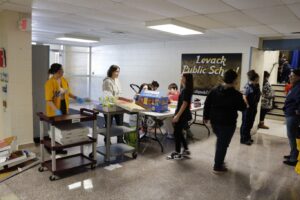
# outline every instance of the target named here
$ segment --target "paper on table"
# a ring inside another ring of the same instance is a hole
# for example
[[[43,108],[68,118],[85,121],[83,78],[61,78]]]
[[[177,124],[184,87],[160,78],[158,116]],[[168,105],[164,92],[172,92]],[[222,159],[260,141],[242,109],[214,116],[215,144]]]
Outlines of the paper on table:
[[[146,110],[142,107],[134,103],[133,103],[126,101],[121,100],[117,100],[116,103],[116,105],[128,111],[133,112],[143,111]]]

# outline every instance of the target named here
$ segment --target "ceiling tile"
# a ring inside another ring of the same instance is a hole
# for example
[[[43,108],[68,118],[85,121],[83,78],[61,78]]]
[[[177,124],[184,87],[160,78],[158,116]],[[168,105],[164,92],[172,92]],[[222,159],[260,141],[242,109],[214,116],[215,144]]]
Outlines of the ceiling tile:
[[[263,7],[268,7],[277,5],[281,5],[283,4],[281,0],[224,0],[222,1],[233,7],[239,9],[247,9]]]
[[[122,2],[128,6],[136,8],[161,15],[168,17],[179,17],[193,15],[198,14],[194,12],[184,8],[177,5],[164,0],[150,0],[152,1],[146,0],[127,0]]]
[[[270,25],[271,28],[279,32],[284,34],[288,34],[292,32],[299,32],[300,30],[300,21],[297,23],[292,23],[276,24]]]
[[[250,17],[239,11],[232,11],[234,12],[230,12],[211,14],[205,16],[218,21],[233,27],[240,26],[250,26],[259,25],[261,24],[254,19]]]
[[[257,37],[253,35],[245,32],[241,30],[233,28],[226,28],[224,29],[214,29],[210,30],[221,34],[222,34],[226,35],[228,38],[237,39],[241,39],[252,38]]]
[[[273,34],[275,35],[280,34],[278,32],[272,29],[267,26],[249,26],[247,27],[239,27],[238,29],[242,30],[242,31],[255,35],[273,35]]]
[[[33,4],[33,8],[63,12],[70,13],[82,16],[90,15],[91,16],[93,14],[104,13],[116,16],[120,19],[125,18],[130,19],[136,21],[147,21],[151,20],[160,19],[164,17],[162,16],[157,14],[144,11],[127,6],[119,3],[109,4],[103,4],[102,7],[100,6],[93,8],[89,8],[86,6],[82,7],[79,3],[75,4],[72,4],[68,2],[63,2],[56,0],[49,1],[45,0],[41,1],[38,1]],[[77,2],[79,1],[77,0],[73,0]],[[67,0],[61,0],[64,1],[69,1]]]
[[[218,22],[205,16],[199,15],[193,15],[195,16],[190,16],[186,17],[176,18],[177,20],[191,24],[202,28],[208,29],[223,28],[227,27],[228,26],[220,22]]]
[[[277,24],[293,22],[297,22],[298,20],[296,16],[285,6],[275,6],[277,7],[263,8],[254,9],[244,10],[243,12],[248,15],[254,18],[262,23],[267,25],[270,24]]]
[[[288,5],[289,9],[299,18],[300,18],[300,3],[295,3],[297,4],[292,4]]]
[[[168,1],[176,4],[185,8],[199,13],[200,14],[205,14],[223,12],[232,11],[235,9],[230,6],[226,4],[219,0],[166,0]]]

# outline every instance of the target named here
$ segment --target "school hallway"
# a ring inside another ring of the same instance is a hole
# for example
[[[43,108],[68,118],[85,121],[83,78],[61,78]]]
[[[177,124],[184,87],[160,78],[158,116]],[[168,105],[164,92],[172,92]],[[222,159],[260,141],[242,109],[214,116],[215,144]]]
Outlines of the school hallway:
[[[163,199],[206,200],[240,200],[244,199],[263,200],[300,200],[300,180],[293,167],[282,164],[283,158],[289,151],[288,139],[262,134],[255,134],[253,146],[241,145],[239,141],[239,131],[237,130],[227,153],[226,162],[230,172],[218,175],[214,174],[212,170],[215,147],[215,138],[214,134],[207,138],[206,130],[196,126],[192,126],[192,130],[197,140],[190,144],[191,158],[177,161],[166,160],[166,156],[173,150],[173,141],[168,139],[164,141],[165,152],[161,154],[158,144],[154,142],[147,142],[145,151],[135,160],[125,159],[120,163],[121,167],[111,171],[104,169],[102,165],[93,170],[87,170],[72,176],[68,176],[56,181],[49,181],[50,171],[38,172],[38,167],[33,168],[0,184],[1,200],[34,199],[96,199],[108,199],[131,200],[135,199],[154,200]],[[143,151],[146,144],[142,144],[141,148]]]

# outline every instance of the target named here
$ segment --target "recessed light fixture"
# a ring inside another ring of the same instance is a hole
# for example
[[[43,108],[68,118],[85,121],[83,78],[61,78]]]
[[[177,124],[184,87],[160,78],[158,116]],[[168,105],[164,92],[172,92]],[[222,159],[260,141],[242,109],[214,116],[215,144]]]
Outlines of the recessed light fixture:
[[[76,42],[87,43],[96,43],[100,41],[100,39],[95,37],[85,36],[78,36],[69,34],[65,34],[65,35],[56,38],[57,40],[66,41]]]
[[[204,30],[204,29],[185,23],[178,21],[174,19],[163,19],[165,20],[149,21],[145,23],[148,28],[154,29],[170,33],[180,35],[192,35],[203,34]]]

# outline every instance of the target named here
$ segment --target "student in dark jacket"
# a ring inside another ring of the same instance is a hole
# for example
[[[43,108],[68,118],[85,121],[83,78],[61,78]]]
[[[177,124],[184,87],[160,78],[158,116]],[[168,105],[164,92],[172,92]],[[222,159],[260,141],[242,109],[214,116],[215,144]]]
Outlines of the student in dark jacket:
[[[240,134],[241,136],[240,140],[241,144],[251,145],[254,142],[251,138],[251,130],[253,126],[257,112],[257,107],[260,99],[261,93],[259,83],[259,76],[254,70],[250,70],[247,74],[249,81],[245,86],[243,96],[245,101],[247,105],[247,109],[243,112],[242,118],[242,122],[240,130]]]
[[[241,93],[235,89],[237,84],[237,80],[238,74],[233,70],[229,70],[225,72],[223,80],[224,84],[220,85],[217,87],[211,90],[206,99],[204,107],[204,123],[208,123],[209,120],[213,129],[213,130],[216,135],[217,139],[216,147],[214,169],[213,167],[214,172],[226,172],[227,170],[226,166],[224,165],[224,161],[226,154],[228,148],[236,128],[237,119],[238,115],[237,111],[242,111],[246,109],[246,104]]]
[[[292,88],[287,95],[283,109],[285,114],[287,130],[287,133],[291,150],[289,155],[284,156],[285,160],[286,159],[283,163],[291,166],[295,166],[297,163],[297,159],[299,152],[297,148],[296,138],[299,133],[300,117],[300,69],[297,69],[290,73],[290,83],[293,85]]]
[[[190,150],[189,152],[188,146],[183,134],[183,129],[187,127],[188,126],[188,122],[192,119],[190,108],[192,98],[193,90],[193,74],[189,74],[185,73],[187,74],[182,74],[181,81],[181,89],[182,87],[179,97],[177,107],[175,111],[175,115],[172,120],[172,122],[174,125],[175,150],[176,151],[172,153],[166,158],[169,159],[180,159],[184,156],[190,155]],[[183,145],[183,150],[181,153],[181,145]]]

